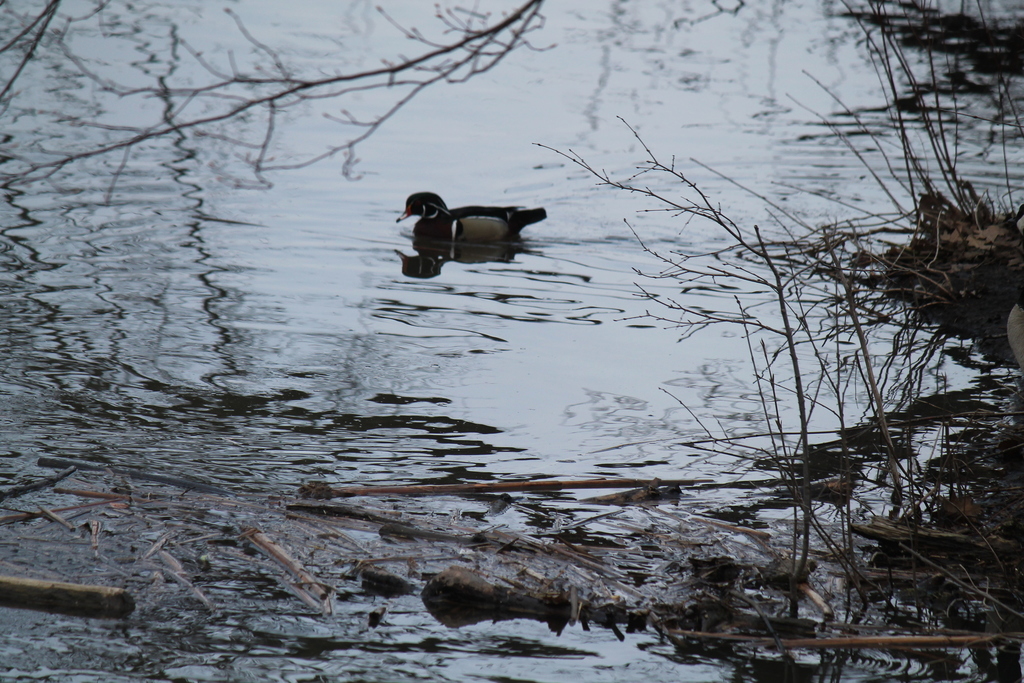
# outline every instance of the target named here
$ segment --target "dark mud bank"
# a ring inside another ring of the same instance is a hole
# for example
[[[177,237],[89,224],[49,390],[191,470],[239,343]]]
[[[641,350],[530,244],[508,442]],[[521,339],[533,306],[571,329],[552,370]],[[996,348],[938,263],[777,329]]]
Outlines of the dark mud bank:
[[[921,200],[918,230],[907,244],[893,247],[879,257],[889,293],[907,302],[928,323],[937,326],[940,333],[974,342],[978,350],[994,361],[1015,364],[1006,336],[1006,320],[1024,282],[1024,250],[1020,233],[1006,216],[997,216],[988,221],[977,221],[961,213],[941,197],[926,197]]]
[[[937,326],[939,331],[950,336],[973,341],[979,351],[992,360],[1013,365],[1015,361],[1007,340],[1006,331],[1007,316],[1018,298],[1020,286],[1024,281],[1024,273],[1011,269],[1004,263],[981,264],[969,272],[958,274],[950,280],[962,297],[945,303],[926,306],[921,311],[925,321]]]

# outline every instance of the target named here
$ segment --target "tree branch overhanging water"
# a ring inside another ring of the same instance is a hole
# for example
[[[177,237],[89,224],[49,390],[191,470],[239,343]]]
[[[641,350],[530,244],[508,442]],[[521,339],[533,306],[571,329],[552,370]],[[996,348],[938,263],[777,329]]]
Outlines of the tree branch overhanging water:
[[[102,61],[85,56],[75,45],[75,39],[93,30],[112,0],[98,3],[95,11],[81,17],[59,14],[60,0],[52,0],[34,16],[19,16],[9,7],[4,11],[10,26],[20,26],[8,36],[0,32],[0,64],[12,63],[7,80],[0,85],[0,115],[11,117],[48,116],[65,134],[40,125],[35,131],[22,131],[0,142],[0,186],[17,187],[52,178],[63,169],[85,161],[120,154],[111,171],[111,189],[136,152],[158,141],[187,135],[204,137],[228,144],[234,158],[248,168],[255,186],[270,186],[268,172],[299,168],[341,155],[343,175],[355,178],[356,148],[429,85],[463,82],[495,67],[511,52],[521,47],[535,49],[528,36],[543,27],[542,0],[528,0],[494,21],[489,15],[457,9],[437,10],[436,17],[447,40],[433,40],[417,29],[407,28],[378,7],[388,23],[421,48],[415,56],[384,59],[379,67],[313,76],[301,76],[301,69],[288,62],[283,49],[259,40],[235,11],[225,9],[255,56],[249,70],[237,66],[232,52],[222,56],[230,65],[222,69],[210,56],[181,37],[175,23],[167,31],[165,49],[149,48],[157,65],[168,59],[166,74],[150,74],[150,82],[139,85],[120,82],[101,73]],[[103,118],[111,113],[98,106],[44,111],[29,99],[22,109],[18,102],[27,97],[22,75],[29,65],[43,69],[57,62],[65,73],[59,88],[84,79],[97,91],[122,103],[157,101],[163,105],[149,123],[115,124]],[[292,161],[277,161],[282,115],[303,113],[302,108],[316,101],[344,102],[370,93],[384,94],[371,115],[357,116],[343,106],[334,114],[324,112],[324,118],[351,129],[317,153],[308,153]],[[205,75],[201,83],[192,84],[187,76],[174,79],[183,55],[191,56],[191,75]],[[48,140],[61,137],[66,146],[51,149]],[[114,32],[102,27],[103,40],[116,40]]]

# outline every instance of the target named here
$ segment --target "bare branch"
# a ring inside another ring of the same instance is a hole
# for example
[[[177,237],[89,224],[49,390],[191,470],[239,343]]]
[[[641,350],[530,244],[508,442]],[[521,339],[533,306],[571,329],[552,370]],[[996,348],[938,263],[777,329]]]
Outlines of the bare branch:
[[[21,60],[4,86],[0,91],[0,103],[8,96],[25,67],[32,58],[57,10],[61,0],[51,0],[40,14],[21,32],[4,46],[0,47],[0,53],[13,49],[31,30],[41,23],[37,31],[30,41]]]
[[[357,147],[425,88],[435,84],[462,82],[497,66],[507,54],[521,46],[534,49],[525,37],[543,26],[542,0],[528,0],[496,21],[476,13],[439,13],[438,18],[452,39],[444,43],[426,39],[417,29],[405,29],[388,16],[390,22],[424,49],[421,53],[398,61],[385,61],[377,68],[305,78],[282,58],[282,52],[257,38],[234,11],[227,10],[242,37],[255,48],[256,69],[243,70],[228,52],[226,71],[171,30],[172,54],[180,47],[210,79],[205,83],[182,85],[183,79],[156,78],[153,84],[131,85],[118,82],[96,70],[90,61],[75,53],[71,38],[81,18],[67,18],[63,31],[47,33],[46,29],[58,9],[59,0],[53,0],[7,44],[8,51],[29,41],[19,67],[2,91],[10,91],[21,68],[28,64],[45,34],[78,76],[91,80],[100,90],[122,99],[158,100],[164,103],[159,119],[145,125],[127,126],[109,124],[94,115],[73,111],[50,112],[51,117],[64,125],[106,132],[106,139],[75,138],[78,148],[48,150],[43,136],[4,151],[8,161],[0,171],[0,186],[23,185],[50,177],[72,164],[118,152],[122,155],[106,194],[109,198],[118,175],[133,156],[130,151],[147,142],[190,133],[260,151],[256,155],[240,154],[234,158],[248,165],[260,185],[269,185],[268,172],[303,167],[342,153],[344,175],[353,178]],[[363,92],[395,90],[395,97],[372,115],[361,119],[340,106],[341,116],[325,115],[328,120],[360,129],[323,150],[292,161],[270,163],[281,138],[280,114],[316,100],[342,100]],[[39,107],[31,111],[38,117]]]

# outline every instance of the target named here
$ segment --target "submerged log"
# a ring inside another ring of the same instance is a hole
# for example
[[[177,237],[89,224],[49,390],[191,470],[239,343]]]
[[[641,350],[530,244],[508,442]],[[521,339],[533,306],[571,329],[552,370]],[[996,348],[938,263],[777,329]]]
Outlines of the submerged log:
[[[244,530],[240,537],[247,540],[285,569],[298,580],[297,582],[285,581],[286,585],[304,602],[314,609],[320,610],[325,617],[334,613],[333,602],[334,588],[322,582],[311,573],[282,546],[272,540],[267,534],[256,528],[251,527]]]
[[[954,554],[992,555],[1002,557],[1020,552],[1020,545],[1014,541],[996,536],[969,535],[952,531],[911,526],[875,516],[869,525],[851,524],[851,528],[856,534],[894,546],[902,543],[908,546],[935,552]]]
[[[391,597],[411,593],[413,589],[412,585],[403,578],[378,566],[369,563],[365,563],[357,569],[361,579],[363,587],[371,591],[386,597]]]
[[[660,479],[654,479],[646,486],[586,499],[581,502],[601,504],[625,505],[674,499],[678,499],[681,494],[681,488],[677,485],[664,486]]]
[[[142,481],[148,481],[201,492],[219,495],[230,496],[234,494],[224,489],[210,484],[181,477],[146,472],[136,468],[103,466],[61,458],[51,457],[40,457],[37,461],[37,466],[52,468],[64,468],[73,467],[84,472],[88,471],[99,472],[110,472],[119,476],[123,476]]]
[[[133,597],[125,589],[103,586],[89,585],[0,576],[0,603],[7,606],[33,609],[79,616],[114,618],[126,616],[134,610],[135,604]]]
[[[381,526],[378,532],[381,537],[397,537],[413,539],[421,539],[431,541],[457,543],[471,545],[481,545],[489,542],[484,533],[476,533],[469,535],[458,535],[421,529],[404,524],[388,523]]]
[[[74,473],[78,467],[70,466],[57,474],[29,483],[13,486],[3,491],[0,491],[0,501],[22,495],[22,494],[51,486]]]
[[[81,511],[86,510],[89,508],[107,505],[113,500],[127,500],[131,497],[116,495],[113,499],[107,498],[98,502],[52,509],[51,512]],[[37,518],[43,516],[43,512],[33,512],[17,513],[0,517],[0,525],[3,525]],[[62,489],[55,489],[55,492],[61,493]]]
[[[428,610],[443,624],[454,627],[475,623],[479,621],[524,617],[557,623],[559,631],[571,618],[571,602],[565,594],[539,595],[515,591],[490,583],[477,573],[459,566],[451,566],[433,577],[422,590],[421,597]]]
[[[936,649],[989,648],[995,645],[1018,642],[1017,640],[990,634],[964,635],[929,635],[917,636],[895,635],[869,636],[847,636],[812,638],[783,638],[777,643],[774,639],[727,633],[713,633],[670,629],[663,632],[675,643],[685,645],[685,639],[730,642],[769,648],[776,647],[780,644],[786,649],[804,648],[825,649],[833,649],[837,648],[883,650],[892,649]]]
[[[518,491],[554,491],[572,489],[627,488],[639,486],[646,487],[652,485],[652,480],[635,479],[587,479],[583,480],[540,480],[478,483],[471,484],[415,485],[387,486],[361,486],[341,488],[326,488],[320,485],[305,484],[299,492],[309,496],[326,497],[376,496],[383,495],[450,495],[473,494]],[[662,486],[671,487],[687,487],[714,481],[710,479],[684,479],[676,480],[655,481]]]
[[[308,513],[328,517],[348,518],[378,523],[388,523],[393,521],[400,515],[396,513],[384,510],[376,511],[344,505],[328,504],[292,503],[285,506],[286,510]]]

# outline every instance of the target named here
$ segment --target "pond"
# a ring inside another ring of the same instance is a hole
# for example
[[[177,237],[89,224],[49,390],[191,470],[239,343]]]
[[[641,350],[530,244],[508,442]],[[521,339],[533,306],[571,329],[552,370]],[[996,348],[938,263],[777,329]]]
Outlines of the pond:
[[[558,152],[573,153],[616,178],[630,178],[652,153],[675,164],[737,224],[782,235],[791,215],[812,226],[893,212],[891,190],[872,180],[864,159],[884,169],[876,148],[895,144],[879,79],[864,45],[864,31],[841,2],[671,2],[543,3],[527,42],[472,77],[434,83],[391,112],[407,86],[296,101],[275,120],[273,144],[262,150],[266,111],[67,164],[48,177],[6,189],[0,244],[4,320],[0,369],[0,484],[43,475],[37,457],[55,456],[199,479],[242,496],[289,496],[310,479],[341,485],[470,483],[548,477],[708,478],[716,484],[684,493],[677,505],[691,513],[763,527],[781,520],[775,468],[691,445],[709,435],[763,435],[765,419],[743,328],[714,325],[686,331],[648,314],[673,316],[657,303],[675,296],[704,311],[735,311],[737,299],[770,315],[770,296],[754,287],[693,288],[657,275],[664,265],[652,253],[708,254],[730,246],[721,231],[632,193],[613,190]],[[877,653],[836,664],[829,653],[791,665],[771,654],[675,648],[648,631],[620,641],[600,630],[551,632],[543,624],[522,620],[451,629],[436,622],[409,596],[393,606],[388,624],[369,632],[362,623],[377,599],[362,595],[333,619],[306,614],[289,595],[273,594],[273,615],[224,612],[213,619],[189,603],[171,620],[89,620],[5,609],[0,677],[31,680],[390,680],[593,681],[771,679],[988,680],[985,666],[965,655],[941,666]],[[3,165],[108,142],[129,127],[158,126],[174,98],[131,88],[195,86],[234,73],[319,77],[372,70],[429,51],[425,41],[448,42],[461,21],[476,26],[497,22],[515,3],[445,6],[439,19],[430,5],[310,2],[292,6],[249,0],[233,4],[62,3],[49,26],[67,37],[45,39],[3,114]],[[411,221],[396,223],[409,193],[435,191],[452,206],[484,204],[544,206],[548,215],[513,244],[434,249],[413,243]],[[978,389],[979,354],[938,354],[916,388],[925,395]],[[983,134],[967,130],[962,170],[1009,207],[1006,168]],[[566,495],[528,494],[551,514],[517,521],[525,527],[593,514]],[[850,126],[853,110],[877,137],[854,154],[824,121]],[[1005,401],[1014,374],[998,366],[982,400]],[[8,6],[4,43],[36,10]],[[667,197],[681,192],[670,176],[649,175],[642,182]],[[857,394],[846,408],[851,423],[868,410],[869,399]],[[897,332],[880,326],[872,331],[882,354]],[[215,102],[197,100],[195,116],[215,113]],[[475,504],[448,500],[438,515]],[[834,430],[836,419],[822,414],[815,427]],[[354,125],[388,113],[378,129]],[[372,132],[350,151],[348,140]]]

